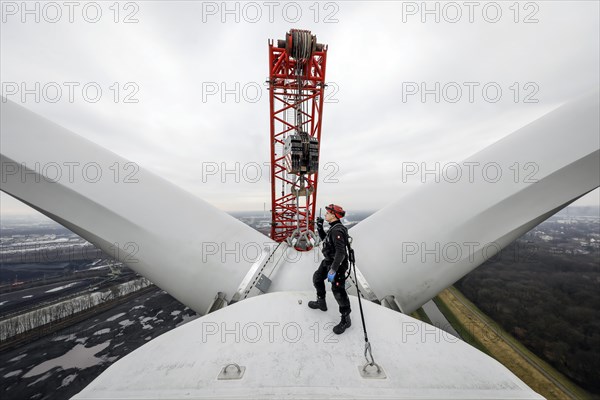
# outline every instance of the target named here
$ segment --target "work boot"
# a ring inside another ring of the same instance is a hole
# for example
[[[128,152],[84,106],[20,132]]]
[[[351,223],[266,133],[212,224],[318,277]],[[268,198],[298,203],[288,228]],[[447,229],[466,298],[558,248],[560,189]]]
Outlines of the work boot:
[[[327,308],[326,301],[325,297],[317,297],[317,301],[310,301],[308,302],[308,306],[312,309],[319,309],[322,311],[327,311]]]
[[[333,328],[333,332],[338,335],[344,333],[346,329],[350,327],[351,325],[351,321],[349,315],[342,315],[341,320],[341,322]]]

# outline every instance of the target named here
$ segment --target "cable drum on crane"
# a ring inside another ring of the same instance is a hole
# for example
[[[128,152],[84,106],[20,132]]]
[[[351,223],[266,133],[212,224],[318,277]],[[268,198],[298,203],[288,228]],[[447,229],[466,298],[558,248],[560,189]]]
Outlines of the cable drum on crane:
[[[293,58],[300,61],[304,61],[311,57],[312,53],[316,50],[317,40],[316,35],[312,35],[310,30],[291,29],[290,32],[286,34],[286,50],[291,56]]]

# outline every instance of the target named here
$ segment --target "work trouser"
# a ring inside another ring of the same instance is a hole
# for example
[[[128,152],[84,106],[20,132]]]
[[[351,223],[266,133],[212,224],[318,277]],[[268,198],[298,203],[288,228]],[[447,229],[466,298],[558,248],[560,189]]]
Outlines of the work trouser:
[[[349,298],[345,288],[345,277],[348,267],[347,262],[343,262],[340,266],[335,276],[332,286],[332,292],[339,306],[339,310],[342,315],[349,315],[351,311]],[[332,260],[323,260],[313,276],[313,283],[316,289],[318,297],[324,298],[326,294],[325,283]]]

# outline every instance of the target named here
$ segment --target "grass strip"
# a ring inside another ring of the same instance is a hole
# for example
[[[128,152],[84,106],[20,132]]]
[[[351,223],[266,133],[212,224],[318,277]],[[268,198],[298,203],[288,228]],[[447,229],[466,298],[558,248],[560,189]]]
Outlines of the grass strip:
[[[433,325],[431,321],[421,306],[420,308],[411,313],[410,316],[423,322]]]
[[[491,354],[484,344],[473,334],[473,330],[461,322],[440,297],[436,296],[433,300],[436,305],[440,311],[465,342],[471,345],[486,354],[491,356]]]

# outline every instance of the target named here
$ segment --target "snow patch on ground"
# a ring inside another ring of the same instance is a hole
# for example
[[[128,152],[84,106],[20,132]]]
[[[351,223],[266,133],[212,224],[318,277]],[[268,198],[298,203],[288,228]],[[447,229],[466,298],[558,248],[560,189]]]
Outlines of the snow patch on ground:
[[[52,374],[48,372],[49,373],[44,374],[43,376],[39,378],[35,381],[27,385],[29,387],[33,386],[42,381],[50,377]],[[28,376],[27,375],[27,374],[23,376],[24,377]]]
[[[170,315],[172,316],[176,316],[180,314],[182,312],[178,310],[174,310],[176,311],[172,311]]]
[[[125,313],[120,313],[118,314],[117,314],[107,319],[106,322],[111,322],[125,315]]]
[[[27,355],[27,353],[23,354],[22,354],[13,358],[8,361],[10,362],[15,362],[20,360],[26,357]]]
[[[101,335],[105,334],[110,333],[110,328],[106,328],[95,332],[94,333],[93,335],[98,336],[96,335]]]
[[[70,375],[69,375],[63,379],[60,388],[65,387],[72,383],[75,379],[77,376],[77,374],[72,374]]]
[[[25,295],[27,296],[23,296],[22,299],[26,299],[31,298],[34,296],[32,295]]]
[[[73,282],[75,283],[70,283],[66,285],[60,286],[56,288],[51,289],[45,292],[46,293],[51,293],[66,289],[74,286],[78,284],[80,282]]]
[[[120,320],[119,325],[120,325],[125,328],[126,327],[134,324],[134,322],[128,319],[125,320],[121,321]]]
[[[22,370],[20,369],[13,371],[4,375],[3,374],[3,378],[7,378],[20,375],[22,372]]]
[[[5,304],[9,302],[7,301],[2,301],[1,303],[0,301],[0,306],[4,305]]]
[[[199,315],[183,315],[182,320],[182,321],[177,324],[176,327],[178,327],[187,323],[200,317]]]
[[[64,335],[58,336],[51,340],[55,342],[63,340],[66,341],[70,341],[76,339],[76,334],[72,334],[68,335]]]
[[[101,265],[103,266],[98,266],[89,268],[89,270],[95,270],[106,269],[110,267],[107,265]]]
[[[148,324],[148,322],[152,321],[156,321],[156,317],[145,317],[140,319],[140,324],[142,325],[142,329],[153,329],[152,325]]]
[[[24,375],[23,378],[31,377],[45,373],[56,367],[62,368],[64,370],[75,368],[84,369],[104,362],[103,358],[94,357],[95,355],[105,349],[110,345],[110,340],[92,347],[87,348],[80,344],[77,345],[62,356],[46,361],[33,368]],[[52,374],[48,373],[29,386],[33,385],[41,380],[45,379]]]

